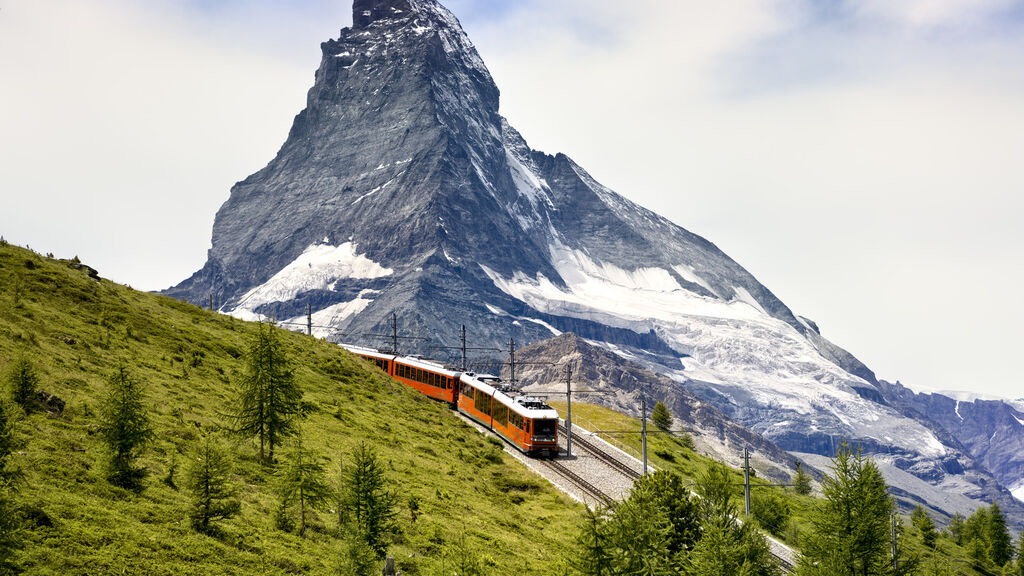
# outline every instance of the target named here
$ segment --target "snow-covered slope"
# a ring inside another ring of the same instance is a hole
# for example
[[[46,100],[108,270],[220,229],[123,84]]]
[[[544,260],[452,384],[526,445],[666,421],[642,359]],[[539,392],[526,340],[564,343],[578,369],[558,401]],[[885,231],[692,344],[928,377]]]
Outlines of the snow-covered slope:
[[[873,373],[852,355],[822,337],[814,323],[798,316],[748,272],[711,243],[603,186],[566,155],[535,152],[498,112],[499,92],[485,66],[455,17],[435,0],[355,0],[353,25],[322,45],[323,58],[307,100],[278,155],[264,168],[236,185],[215,219],[212,246],[205,268],[167,293],[204,304],[212,294],[225,311],[241,316],[291,319],[304,328],[307,305],[321,336],[385,333],[394,312],[402,333],[418,336],[416,351],[433,354],[456,341],[463,323],[476,346],[502,346],[512,337],[524,344],[569,331],[663,374],[787,450],[828,455],[843,438],[886,456],[898,467],[936,486],[956,476],[964,494],[986,499],[996,497],[997,485],[947,432],[886,402]]]

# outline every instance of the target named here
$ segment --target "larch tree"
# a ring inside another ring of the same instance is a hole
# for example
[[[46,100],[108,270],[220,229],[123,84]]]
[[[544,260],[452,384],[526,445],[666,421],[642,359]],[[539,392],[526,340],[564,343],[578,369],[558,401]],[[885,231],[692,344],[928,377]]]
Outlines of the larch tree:
[[[803,469],[801,463],[797,462],[796,467],[796,473],[792,480],[794,490],[797,494],[805,496],[811,494],[811,478]]]
[[[334,492],[326,478],[326,473],[322,458],[305,447],[299,435],[285,453],[284,464],[278,474],[278,491],[281,501],[282,514],[287,514],[290,507],[294,506],[298,507],[300,528],[299,535],[304,537],[307,526],[307,516],[315,510],[321,510],[331,502]]]
[[[10,459],[14,450],[14,438],[10,419],[12,408],[5,400],[0,399],[0,573],[16,573],[13,561],[13,555],[19,544],[19,532],[20,524],[16,507],[10,496],[10,487],[17,477],[17,472],[13,467]]]
[[[374,451],[365,444],[360,444],[353,454],[351,464],[342,468],[341,489],[339,495],[339,523],[351,526],[379,558],[383,558],[387,551],[390,539],[398,531],[397,518],[398,497],[384,474],[383,467]]]
[[[186,475],[187,487],[191,495],[191,503],[190,518],[193,528],[200,532],[209,534],[216,531],[214,522],[229,518],[240,511],[240,504],[236,497],[236,491],[230,480],[231,461],[225,449],[213,438],[205,437],[192,457]]]
[[[913,567],[912,559],[891,559],[891,517],[894,505],[887,493],[886,484],[878,467],[860,450],[853,451],[844,441],[832,462],[832,474],[826,476],[822,483],[823,499],[813,511],[811,521],[813,526],[802,545],[802,554],[797,572],[803,576],[865,576],[901,574]]]
[[[301,392],[295,382],[290,362],[274,327],[260,323],[249,345],[246,358],[247,369],[241,385],[238,407],[235,417],[237,432],[250,437],[258,437],[260,444],[260,460],[272,463],[275,449],[286,437],[296,433],[295,420],[300,411]]]
[[[655,426],[661,430],[668,431],[671,427],[673,423],[673,418],[670,412],[667,408],[664,403],[659,401],[656,404],[652,412],[652,421]]]
[[[995,565],[1001,567],[1007,564],[1012,557],[1013,552],[1012,539],[1008,531],[1005,517],[997,503],[993,502],[989,507],[988,522],[986,527],[989,558]]]
[[[11,395],[14,401],[18,404],[27,412],[31,410],[33,401],[38,383],[38,377],[34,368],[30,360],[23,353],[14,362],[10,368],[7,376],[7,380],[11,390]]]
[[[911,517],[911,524],[918,529],[921,533],[922,540],[926,547],[930,548],[934,548],[937,535],[935,523],[921,505],[917,505],[913,511]]]
[[[147,444],[152,440],[153,434],[147,409],[143,401],[143,386],[132,377],[127,368],[122,365],[117,368],[108,380],[108,392],[102,403],[100,414],[101,423],[100,431],[106,443],[110,457],[108,478],[113,484],[127,488],[137,488],[145,472],[144,468],[137,466],[136,462]]]

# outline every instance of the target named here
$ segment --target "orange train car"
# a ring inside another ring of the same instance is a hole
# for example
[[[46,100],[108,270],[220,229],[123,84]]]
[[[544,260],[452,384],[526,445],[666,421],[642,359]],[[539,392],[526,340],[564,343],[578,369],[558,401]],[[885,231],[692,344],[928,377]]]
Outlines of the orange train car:
[[[459,373],[447,369],[440,363],[413,357],[401,356],[379,352],[373,349],[344,344],[343,347],[355,354],[373,362],[380,368],[394,378],[421,392],[430,397],[447,402],[454,406],[458,392],[458,383]]]
[[[474,420],[490,429],[525,453],[540,456],[554,456],[558,453],[557,434],[557,412],[539,399],[504,391],[499,377],[483,374],[461,373],[447,369],[440,363],[408,356],[397,356],[368,348],[343,344],[347,350],[374,363],[386,373],[430,397],[447,402]]]
[[[529,455],[553,457],[558,454],[557,433],[558,413],[539,399],[521,395],[511,395],[501,389],[501,381],[497,376],[463,373],[460,377],[461,386],[458,398],[458,409],[482,425],[486,426]]]

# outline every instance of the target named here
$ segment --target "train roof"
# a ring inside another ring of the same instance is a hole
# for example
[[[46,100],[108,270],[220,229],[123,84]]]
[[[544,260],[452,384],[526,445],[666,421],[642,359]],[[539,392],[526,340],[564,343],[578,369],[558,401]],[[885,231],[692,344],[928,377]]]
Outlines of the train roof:
[[[463,373],[460,380],[469,384],[492,396],[497,400],[515,412],[532,419],[557,419],[559,415],[556,411],[541,400],[537,398],[505,391],[498,387],[502,381],[499,377],[488,374]]]
[[[353,353],[386,359],[391,359],[395,357],[393,353],[382,352],[376,349],[355,345],[342,343],[340,346]]]
[[[448,369],[442,363],[431,360],[408,356],[395,357],[396,362],[424,369],[433,371],[454,377],[458,376],[460,372]]]

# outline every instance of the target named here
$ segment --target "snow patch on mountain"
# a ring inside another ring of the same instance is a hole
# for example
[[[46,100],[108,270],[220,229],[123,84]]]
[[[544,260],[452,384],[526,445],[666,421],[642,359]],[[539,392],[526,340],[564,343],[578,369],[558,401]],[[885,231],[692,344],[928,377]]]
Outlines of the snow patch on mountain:
[[[630,270],[595,260],[581,250],[572,250],[556,240],[549,248],[553,265],[565,284],[564,289],[541,274],[531,278],[518,271],[507,279],[481,263],[481,267],[498,289],[544,313],[586,319],[643,333],[652,329],[674,349],[691,357],[682,360],[683,369],[673,376],[676,380],[699,377],[702,381],[717,383],[715,390],[743,406],[750,397],[758,404],[803,415],[830,414],[832,423],[822,423],[821,431],[833,430],[836,422],[852,436],[869,438],[929,457],[941,457],[947,452],[939,440],[921,424],[859,396],[852,388],[870,386],[822,357],[815,347],[790,325],[767,314],[745,288],[733,287],[735,295],[729,302],[693,293],[681,287],[667,269],[646,267]],[[817,428],[812,418],[811,432]]]
[[[338,246],[327,244],[314,244],[305,249],[301,255],[273,276],[265,283],[247,292],[229,314],[246,320],[259,319],[254,310],[265,304],[287,301],[304,292],[329,289],[335,281],[342,278],[373,279],[391,275],[394,271],[384,267],[357,252],[354,242],[346,242]]]

